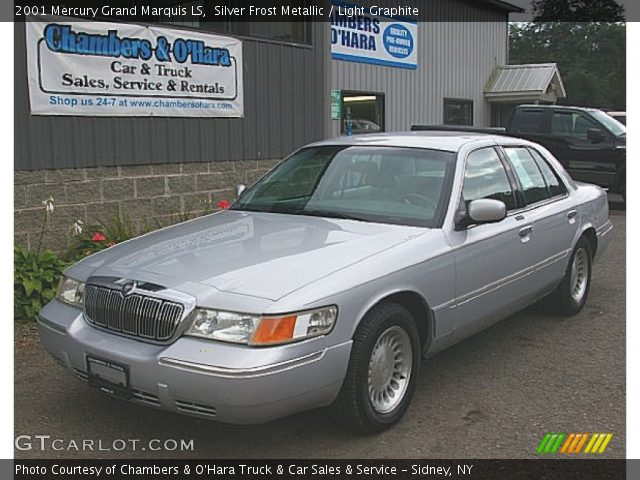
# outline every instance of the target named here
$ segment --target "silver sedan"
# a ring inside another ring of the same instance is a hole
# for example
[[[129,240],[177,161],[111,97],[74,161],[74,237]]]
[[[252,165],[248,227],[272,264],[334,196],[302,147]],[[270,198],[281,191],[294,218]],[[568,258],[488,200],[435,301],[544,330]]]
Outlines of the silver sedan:
[[[104,250],[69,267],[61,281],[57,297],[40,312],[39,327],[43,345],[70,373],[111,395],[175,412],[233,423],[261,423],[302,410],[330,405],[343,421],[364,432],[382,431],[397,422],[409,406],[423,359],[543,298],[561,315],[576,315],[587,302],[593,261],[606,249],[611,230],[606,193],[598,186],[575,183],[546,149],[535,144],[510,137],[469,132],[411,132],[336,139],[309,145],[287,158],[241,195],[228,210],[166,228]]]

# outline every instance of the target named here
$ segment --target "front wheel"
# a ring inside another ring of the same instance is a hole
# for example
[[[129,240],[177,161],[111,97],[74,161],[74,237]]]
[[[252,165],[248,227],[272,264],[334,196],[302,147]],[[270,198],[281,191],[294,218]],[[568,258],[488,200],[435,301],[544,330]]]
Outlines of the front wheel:
[[[397,422],[405,412],[414,392],[420,365],[420,349],[419,334],[413,317],[405,307],[397,304],[388,303],[377,306],[366,315],[354,334],[352,350],[348,370],[339,395],[334,406],[341,420],[361,431],[369,433],[379,432],[388,428]]]
[[[566,316],[571,316],[575,315],[581,311],[586,303],[591,285],[592,261],[592,256],[591,247],[588,241],[582,236],[577,243],[573,251],[563,280],[552,295],[552,299],[559,313]]]

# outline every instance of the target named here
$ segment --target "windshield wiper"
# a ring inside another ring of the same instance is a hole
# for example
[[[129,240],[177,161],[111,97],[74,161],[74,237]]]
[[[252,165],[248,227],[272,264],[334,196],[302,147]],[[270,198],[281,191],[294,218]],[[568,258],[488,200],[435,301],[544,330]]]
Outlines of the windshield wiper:
[[[247,211],[269,213],[278,213],[294,215],[304,215],[322,217],[344,219],[359,221],[370,221],[368,219],[347,213],[321,209],[313,209],[307,210],[299,207],[295,208],[293,207],[285,208],[281,205],[267,205],[263,206],[241,205],[237,205],[230,208],[233,210]]]
[[[256,206],[248,204],[244,205],[238,205],[231,207],[231,210],[248,211],[254,212],[271,213],[278,213],[295,214],[300,210],[299,207],[294,208],[292,207],[286,208],[282,208],[282,206],[274,205],[260,205]]]
[[[315,216],[322,217],[344,219],[360,221],[370,221],[368,219],[347,213],[333,211],[331,210],[313,209],[311,210],[302,210],[296,213],[303,215]]]

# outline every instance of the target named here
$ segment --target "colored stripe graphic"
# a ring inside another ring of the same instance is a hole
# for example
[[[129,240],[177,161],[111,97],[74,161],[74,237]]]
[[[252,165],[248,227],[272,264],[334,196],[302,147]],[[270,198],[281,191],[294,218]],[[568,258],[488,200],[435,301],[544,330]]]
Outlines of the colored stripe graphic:
[[[606,449],[613,436],[613,433],[558,433],[552,432],[544,435],[544,436],[537,448],[536,452],[539,454],[553,454],[557,453],[570,455],[581,454],[602,454]]]
[[[580,453],[586,441],[589,436],[586,432],[585,434],[582,434],[582,437],[577,445],[574,453],[578,454],[579,453]]]
[[[608,433],[605,438],[598,452],[599,454],[604,453],[608,445],[611,440],[613,435],[612,433]]]
[[[561,453],[567,453],[567,450],[573,441],[575,437],[575,435],[576,434],[572,433],[570,434],[569,434],[567,439],[560,452]]]
[[[569,448],[568,453],[570,454],[577,453],[576,450],[577,446],[582,438],[582,434],[576,434],[574,440]]]
[[[549,439],[546,446],[545,445],[544,453],[551,453],[551,450],[557,438],[557,434],[553,433]]]
[[[537,449],[537,453],[539,454],[543,453],[546,445],[551,436],[551,434],[546,434],[543,438],[539,445]]]
[[[584,453],[591,453],[591,450],[594,444],[598,437],[598,434],[593,434],[586,447]]]
[[[565,438],[565,434],[561,433],[547,433],[544,437],[538,447],[537,452],[538,454],[547,453],[555,454],[561,444],[562,440]]]
[[[604,453],[608,445],[612,438],[613,434],[611,433],[594,433],[587,446],[584,453],[599,454]]]
[[[562,441],[565,437],[565,434],[559,434],[555,444],[552,448],[550,452],[551,453],[556,453],[556,452],[560,446],[560,445]]]

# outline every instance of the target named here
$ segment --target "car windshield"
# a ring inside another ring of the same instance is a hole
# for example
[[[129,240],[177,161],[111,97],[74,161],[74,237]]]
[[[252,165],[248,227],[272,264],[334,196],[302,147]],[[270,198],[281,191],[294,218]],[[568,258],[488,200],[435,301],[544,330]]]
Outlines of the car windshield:
[[[617,137],[619,137],[626,134],[626,127],[621,123],[617,120],[613,118],[609,115],[601,111],[597,110],[593,112],[593,116],[603,124],[611,133]]]
[[[351,219],[364,221],[433,227],[441,224],[448,201],[455,160],[455,153],[429,149],[368,146],[341,146],[310,147],[296,152],[245,192],[231,209]]]

